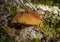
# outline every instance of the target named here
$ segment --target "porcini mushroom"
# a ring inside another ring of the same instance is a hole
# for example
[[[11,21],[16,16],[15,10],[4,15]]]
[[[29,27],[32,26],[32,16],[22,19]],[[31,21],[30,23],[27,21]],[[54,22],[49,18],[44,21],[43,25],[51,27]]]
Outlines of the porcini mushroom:
[[[21,12],[23,13],[20,12],[18,13],[12,18],[11,23],[17,23],[30,25],[36,25],[40,24],[41,19],[40,18],[40,17],[37,12],[33,11],[31,12]]]
[[[19,12],[14,16],[13,17],[10,22],[12,24],[14,24],[11,26],[12,25],[8,26],[11,27],[9,26],[13,27],[13,26],[14,25],[16,29],[18,31],[22,29],[20,26],[22,26],[19,24],[23,24],[23,25],[25,28],[28,24],[29,26],[33,25],[31,26],[35,25],[39,25],[41,21],[40,17],[37,12],[33,11],[29,12]],[[16,24],[18,25],[15,25]],[[11,34],[11,33],[10,32],[10,34]]]

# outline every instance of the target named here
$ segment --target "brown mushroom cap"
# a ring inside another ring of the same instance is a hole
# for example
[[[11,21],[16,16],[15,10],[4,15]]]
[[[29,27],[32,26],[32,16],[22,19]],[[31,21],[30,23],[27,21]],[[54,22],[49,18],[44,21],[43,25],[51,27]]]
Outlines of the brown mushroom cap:
[[[40,17],[37,12],[33,11],[31,12],[22,12],[24,13],[19,12],[11,19],[11,23],[18,23],[31,25],[36,25],[40,24],[40,20],[41,21]]]

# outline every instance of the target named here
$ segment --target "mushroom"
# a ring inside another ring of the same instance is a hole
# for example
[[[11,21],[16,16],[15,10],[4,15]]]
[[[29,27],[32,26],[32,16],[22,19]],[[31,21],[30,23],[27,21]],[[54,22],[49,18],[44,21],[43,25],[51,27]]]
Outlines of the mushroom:
[[[39,25],[41,21],[40,17],[37,12],[34,11],[30,12],[21,12],[23,13],[19,12],[11,19],[11,23],[18,23],[28,25]]]
[[[17,32],[17,34],[19,34],[18,31],[20,31],[20,30],[25,28],[26,26],[30,26],[39,25],[41,21],[40,17],[38,13],[34,11],[30,11],[32,12],[18,12],[15,16],[14,15],[10,21],[11,25],[9,27],[11,26],[12,27],[14,28],[15,27]],[[25,27],[23,28],[19,26],[21,26]],[[13,25],[12,26],[12,24],[13,24]],[[17,24],[17,25],[16,26],[16,24]],[[21,24],[23,25],[20,25]],[[11,31],[11,30],[10,29],[10,31]],[[11,33],[10,32],[10,34],[11,34]],[[13,26],[14,26],[14,27],[13,27]]]

